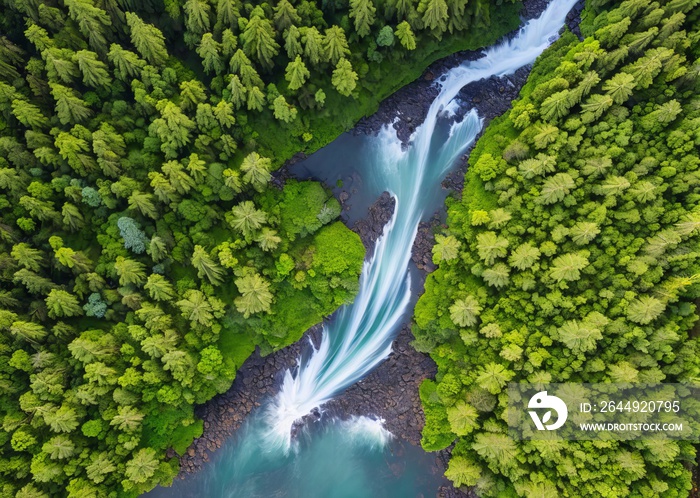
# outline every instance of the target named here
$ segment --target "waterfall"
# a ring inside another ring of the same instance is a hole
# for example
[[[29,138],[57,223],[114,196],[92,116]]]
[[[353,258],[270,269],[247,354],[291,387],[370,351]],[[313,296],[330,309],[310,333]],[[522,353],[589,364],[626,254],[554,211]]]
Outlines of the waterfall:
[[[553,0],[541,16],[528,22],[515,37],[488,49],[483,57],[452,69],[438,81],[439,93],[431,105],[424,122],[414,131],[410,145],[405,151],[391,128],[386,127],[374,141],[373,165],[367,172],[377,174],[376,181],[396,199],[394,214],[377,243],[373,257],[364,263],[358,295],[353,303],[342,308],[334,321],[324,327],[321,343],[308,357],[299,359],[296,371],[286,371],[280,391],[266,409],[265,418],[268,426],[263,437],[268,450],[290,450],[292,427],[314,409],[318,408],[368,373],[389,355],[396,330],[407,310],[411,295],[408,269],[412,246],[430,193],[440,189],[441,180],[460,154],[472,143],[482,128],[482,122],[475,111],[469,112],[462,121],[448,126],[457,93],[469,83],[490,77],[507,75],[532,62],[556,37],[569,11],[578,0]]]

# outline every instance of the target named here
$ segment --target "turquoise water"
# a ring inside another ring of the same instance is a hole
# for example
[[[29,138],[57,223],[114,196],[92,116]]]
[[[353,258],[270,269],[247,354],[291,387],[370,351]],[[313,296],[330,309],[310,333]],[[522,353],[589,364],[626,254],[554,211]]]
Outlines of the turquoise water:
[[[302,419],[366,375],[389,355],[396,330],[410,309],[412,294],[409,266],[412,247],[420,221],[433,213],[442,198],[440,183],[457,159],[476,138],[483,124],[474,110],[457,123],[453,118],[458,91],[468,83],[495,75],[506,75],[531,62],[554,40],[575,0],[554,0],[541,16],[525,25],[516,37],[489,49],[484,57],[452,69],[437,81],[440,90],[423,123],[415,132],[409,147],[403,149],[392,128],[387,127],[376,137],[342,137],[308,161],[310,172],[320,166],[333,170],[348,164],[353,172],[351,179],[366,199],[374,199],[381,191],[389,191],[397,201],[394,214],[378,241],[372,258],[365,263],[356,300],[338,311],[333,320],[325,324],[320,346],[299,359],[298,368],[286,372],[278,394],[252,415],[243,429],[223,447],[196,477],[148,494],[154,497],[283,497],[356,498],[434,496],[443,478],[435,475],[434,457],[390,437],[380,421],[363,417],[345,420],[322,416],[320,422],[303,423]]]
[[[207,463],[204,471],[184,481],[176,481],[171,488],[159,488],[144,496],[151,498],[179,497],[186,498],[216,497],[221,498],[269,498],[274,497],[297,498],[398,498],[434,496],[439,486],[446,483],[435,465],[435,455],[426,453],[417,447],[390,437],[377,421],[365,418],[357,418],[338,423],[331,419],[311,424],[298,436],[290,453],[268,452],[255,443],[260,421],[253,419],[251,424],[241,429],[235,439],[214,455],[213,461]]]

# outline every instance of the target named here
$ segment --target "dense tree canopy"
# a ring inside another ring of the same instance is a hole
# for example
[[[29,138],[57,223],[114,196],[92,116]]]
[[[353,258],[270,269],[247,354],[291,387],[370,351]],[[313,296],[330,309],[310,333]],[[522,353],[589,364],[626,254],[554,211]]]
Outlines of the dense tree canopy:
[[[699,10],[695,1],[592,0],[586,6],[581,41],[568,32],[541,56],[510,113],[491,123],[471,154],[462,200],[449,199],[447,228],[436,239],[434,258],[439,267],[429,278],[415,311],[415,347],[430,353],[438,365],[437,379],[423,382],[420,393],[426,415],[422,446],[432,451],[455,443],[446,475],[458,486],[473,486],[481,496],[680,497],[689,493],[696,450],[689,441],[515,441],[507,434],[507,382],[546,384],[552,382],[666,382],[697,383],[700,366],[696,308],[700,292],[700,157],[700,115],[698,105]],[[441,10],[425,1],[424,13],[439,27]]]

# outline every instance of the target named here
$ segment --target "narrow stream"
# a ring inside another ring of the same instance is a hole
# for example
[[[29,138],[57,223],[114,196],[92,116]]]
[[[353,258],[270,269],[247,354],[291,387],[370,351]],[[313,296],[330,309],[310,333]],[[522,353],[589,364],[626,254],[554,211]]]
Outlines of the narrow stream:
[[[430,108],[423,124],[416,129],[409,147],[403,150],[392,128],[387,127],[376,137],[342,137],[309,159],[309,170],[316,170],[326,157],[329,168],[336,168],[342,157],[354,161],[354,169],[372,197],[388,190],[396,200],[394,215],[385,228],[371,259],[365,262],[358,295],[353,303],[344,307],[325,325],[320,346],[299,358],[297,369],[286,372],[279,393],[250,417],[244,426],[199,474],[170,488],[154,490],[147,496],[162,497],[252,498],[257,497],[352,498],[434,496],[443,477],[432,474],[432,457],[421,450],[396,440],[383,427],[381,421],[366,417],[338,420],[322,417],[320,421],[300,425],[301,419],[362,378],[389,355],[397,327],[410,309],[411,291],[409,268],[411,250],[421,219],[432,214],[442,200],[440,182],[481,130],[482,122],[474,110],[457,123],[451,118],[457,93],[469,83],[485,78],[510,74],[533,61],[555,38],[575,0],[554,0],[540,17],[527,23],[513,39],[490,48],[482,59],[467,62],[449,71],[438,82],[440,91]]]

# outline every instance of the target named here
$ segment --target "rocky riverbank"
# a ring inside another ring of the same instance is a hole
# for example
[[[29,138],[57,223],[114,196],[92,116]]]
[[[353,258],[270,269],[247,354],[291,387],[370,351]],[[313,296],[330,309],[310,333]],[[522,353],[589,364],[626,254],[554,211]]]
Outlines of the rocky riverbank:
[[[415,129],[423,122],[430,106],[438,93],[434,80],[449,70],[465,62],[478,59],[484,54],[483,50],[458,52],[437,61],[428,67],[420,79],[402,88],[383,101],[376,113],[359,121],[351,132],[357,134],[376,135],[386,124],[391,123],[403,144],[407,145]],[[470,84],[460,92],[461,108],[466,109],[476,108],[482,118],[488,121],[501,114],[508,108],[527,78],[531,67],[527,66],[522,68],[513,75],[502,78],[493,77]],[[526,21],[538,17],[546,8],[549,2],[544,0],[524,0],[521,17]],[[567,16],[567,27],[580,37],[579,22],[585,1],[580,0]],[[513,32],[505,38],[513,38],[517,34]]]
[[[346,417],[354,415],[373,415],[385,419],[387,430],[412,444],[419,444],[424,418],[417,389],[422,381],[435,375],[436,367],[430,357],[414,350],[409,344],[413,340],[409,321],[402,325],[389,358],[370,374],[324,407],[324,412]],[[231,389],[226,393],[197,408],[197,415],[204,420],[205,433],[193,443],[181,460],[181,479],[200,469],[212,452],[219,448],[241,425],[250,412],[276,393],[285,371],[294,367],[301,350],[308,345],[307,338],[318,343],[321,327],[317,326],[307,332],[304,339],[289,347],[263,358],[256,352],[241,368]],[[353,133],[374,134],[387,123],[392,123],[402,141],[407,144],[414,130],[424,119],[430,104],[438,93],[432,81],[445,71],[465,61],[480,57],[481,52],[462,52],[437,62],[429,67],[422,78],[402,89],[385,101],[375,115],[360,122]],[[462,114],[475,107],[486,122],[505,112],[527,78],[529,67],[503,78],[493,78],[468,85],[459,94]],[[353,226],[371,255],[377,239],[393,213],[395,205],[393,198],[386,192],[369,208],[368,215]],[[427,273],[435,269],[432,260],[433,233],[441,223],[442,213],[437,213],[429,222],[421,224],[412,250],[412,259],[421,277],[420,288]],[[467,158],[466,153],[461,159],[459,167],[443,181],[443,187],[461,195]],[[548,2],[533,0],[525,2],[525,19],[538,17]],[[446,480],[438,495],[443,498],[471,496],[455,489]],[[449,449],[436,454],[435,472],[444,472],[449,455]],[[567,19],[571,28],[576,28],[581,10],[577,5]],[[281,185],[289,176],[288,170],[282,167],[273,180]],[[350,193],[340,194],[339,199],[345,208],[352,200]]]

